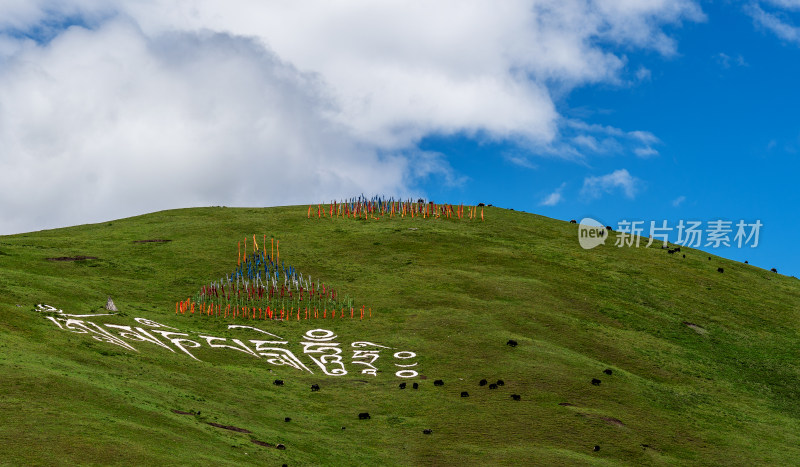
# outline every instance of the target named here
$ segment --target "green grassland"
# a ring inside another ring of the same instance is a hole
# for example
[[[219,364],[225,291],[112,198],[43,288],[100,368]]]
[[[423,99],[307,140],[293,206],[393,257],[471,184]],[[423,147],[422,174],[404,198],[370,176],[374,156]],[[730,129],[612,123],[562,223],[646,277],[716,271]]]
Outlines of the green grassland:
[[[485,221],[407,218],[390,220],[306,219],[306,206],[259,209],[207,208],[169,211],[110,222],[0,238],[0,464],[243,465],[553,465],[797,464],[800,452],[800,280],[686,248],[675,256],[657,248],[578,247],[577,226],[526,213],[487,207]],[[196,348],[199,360],[146,343],[135,343],[136,352],[59,329],[34,307],[42,302],[71,313],[102,313],[107,296],[112,296],[121,314],[86,320],[131,325],[139,316],[188,332],[235,337],[226,320],[175,313],[175,302],[191,296],[204,284],[231,272],[236,262],[236,241],[252,234],[280,239],[281,259],[341,290],[373,310],[372,320],[264,321],[257,326],[297,343],[309,328],[333,329],[343,344],[363,340],[417,353],[420,390],[399,390],[390,352],[377,361],[378,376],[363,375],[349,364],[347,376],[333,377],[270,364],[240,352]],[[494,391],[477,385],[481,378],[506,381]],[[98,257],[92,260],[55,262],[45,259],[80,255]],[[246,428],[250,434],[216,428],[207,422]],[[255,445],[251,439],[287,446],[285,450]],[[170,239],[169,243],[132,243],[143,239]],[[371,420],[358,420],[359,412],[370,412]]]

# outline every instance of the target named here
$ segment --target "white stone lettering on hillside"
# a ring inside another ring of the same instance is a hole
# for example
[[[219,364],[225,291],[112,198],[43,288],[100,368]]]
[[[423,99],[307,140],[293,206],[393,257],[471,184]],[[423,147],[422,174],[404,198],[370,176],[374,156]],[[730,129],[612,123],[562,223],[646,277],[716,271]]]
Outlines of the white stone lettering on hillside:
[[[127,326],[110,324],[106,324],[106,327],[123,330],[119,334],[121,337],[138,342],[149,342],[160,346],[174,353],[175,351],[142,328],[138,327],[134,330],[131,326]]]
[[[142,318],[134,318],[134,319],[137,323],[142,324],[146,326],[157,328],[165,328],[177,330],[179,329],[173,327],[164,325],[148,319]]]
[[[42,312],[47,312],[56,313],[62,316],[71,317],[73,318],[90,317],[107,316],[116,315],[116,313],[96,314],[80,314],[82,315],[74,314],[67,314],[63,312],[63,310],[47,305],[41,304],[37,304],[37,311]]]
[[[130,350],[136,351],[136,349],[121,339],[114,336],[100,326],[92,322],[85,322],[81,320],[73,319],[56,318],[48,316],[47,318],[56,324],[61,329],[70,331],[74,333],[86,334],[90,334],[93,339],[103,342],[114,344]]]
[[[129,351],[140,352],[132,344],[151,344],[176,354],[184,354],[193,359],[200,361],[196,354],[200,352],[217,351],[230,352],[262,360],[271,365],[291,367],[299,371],[313,374],[312,368],[319,368],[323,374],[330,376],[343,376],[348,374],[343,357],[342,345],[333,331],[324,329],[307,330],[299,343],[294,344],[294,348],[301,348],[301,353],[295,353],[289,340],[254,326],[229,324],[227,329],[246,333],[239,337],[221,337],[205,334],[191,333],[144,318],[133,318],[139,326],[93,322],[75,318],[59,309],[46,305],[40,305],[36,308],[60,330],[77,334],[85,334],[95,340],[121,347]],[[379,369],[377,365],[382,349],[394,348],[369,341],[357,341],[350,344],[353,349],[352,360],[347,364],[353,366],[353,371],[366,375],[377,376]],[[394,352],[396,376],[402,378],[411,378],[417,376],[416,353],[408,351]],[[108,316],[112,314],[93,314],[86,317]],[[301,357],[310,360],[311,364],[306,364]]]
[[[267,341],[251,340],[250,342],[254,343],[256,347],[256,352],[258,352],[260,356],[264,357],[268,363],[279,366],[284,365],[290,366],[302,371],[306,371],[313,374],[313,372],[296,356],[289,350],[285,348],[267,346],[273,342]]]
[[[403,360],[404,362],[403,364],[395,363],[395,366],[401,368],[408,368],[417,366],[417,362],[411,363],[405,362],[405,360],[412,359],[416,357],[416,353],[408,351],[403,351],[397,352],[392,356],[397,359]],[[406,369],[396,371],[395,376],[403,378],[412,378],[418,376],[418,372],[416,370]]]
[[[332,342],[337,336],[331,331],[320,329],[308,330],[303,337],[306,341],[301,342],[304,348],[303,350],[322,370],[324,374],[331,376],[343,376],[347,374],[341,355],[342,351],[338,343]]]
[[[380,348],[392,349],[389,347],[380,345],[370,342],[354,342],[350,345],[355,348],[375,347],[375,349],[365,350],[353,350],[352,364],[366,366],[367,368],[362,369],[361,373],[376,376],[378,369],[374,364],[377,360],[379,358]]]
[[[193,355],[193,354],[189,352],[188,348],[200,348],[202,345],[198,342],[181,337],[179,336],[190,337],[189,334],[154,329],[155,332],[160,334],[171,342],[177,348],[195,360],[200,360]]]
[[[212,341],[224,341],[228,340],[225,338],[209,336],[204,335],[200,335],[199,337],[205,339],[210,347],[215,348],[228,348],[246,353],[256,357],[258,357],[258,355],[239,339],[230,339],[237,345],[235,346],[223,344],[212,343]]]

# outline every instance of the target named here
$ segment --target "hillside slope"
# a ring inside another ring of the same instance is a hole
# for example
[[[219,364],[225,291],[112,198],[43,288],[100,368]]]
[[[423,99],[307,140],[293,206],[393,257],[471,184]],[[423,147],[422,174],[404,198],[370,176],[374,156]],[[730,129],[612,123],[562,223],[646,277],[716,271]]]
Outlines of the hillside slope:
[[[169,211],[105,223],[0,238],[0,462],[7,464],[265,464],[269,465],[498,464],[793,464],[800,456],[800,281],[687,248],[675,256],[655,248],[578,247],[576,225],[528,214],[487,207],[485,222],[409,218],[392,220],[308,219],[303,206],[261,209],[204,208]],[[212,347],[200,335],[224,337],[226,345],[273,337],[248,328],[229,329],[232,319],[175,313],[175,302],[191,296],[203,285],[230,273],[236,264],[237,241],[254,234],[280,240],[280,255],[303,272],[341,289],[372,310],[372,319],[236,320],[275,335],[311,371],[272,364],[241,349]],[[102,315],[107,296],[113,297],[120,314],[75,318],[111,330],[107,325],[140,327],[167,344],[170,336],[154,330],[184,333],[204,345],[184,352],[176,346],[124,339],[133,349],[64,328],[63,315],[38,311],[36,304],[48,304],[68,314]],[[347,376],[327,376],[303,351],[304,334],[313,329],[331,330],[344,351]],[[381,345],[377,376],[365,375],[350,360],[356,341]],[[395,374],[406,361],[392,355],[403,351],[420,376],[404,380]],[[506,383],[494,390],[478,384],[480,379]],[[97,258],[74,261],[47,261],[76,255]],[[245,429],[251,433],[217,427],[209,423]],[[134,243],[150,239],[171,241]]]

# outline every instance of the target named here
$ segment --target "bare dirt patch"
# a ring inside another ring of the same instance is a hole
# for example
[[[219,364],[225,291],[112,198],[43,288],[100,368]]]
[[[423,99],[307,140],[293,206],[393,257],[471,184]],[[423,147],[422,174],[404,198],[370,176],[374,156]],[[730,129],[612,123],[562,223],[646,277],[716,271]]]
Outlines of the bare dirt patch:
[[[151,243],[165,243],[170,242],[173,240],[165,239],[150,239],[146,240],[137,240],[132,242],[136,244]]]
[[[600,419],[612,425],[620,427],[625,427],[624,423],[617,419],[612,417],[600,417]]]
[[[187,412],[175,409],[171,409],[172,412],[176,414],[185,415],[196,415],[192,412]]]
[[[707,334],[708,331],[702,327],[696,324],[686,321],[684,321],[681,323],[692,329],[699,334],[703,335]]]
[[[74,257],[65,257],[47,258],[46,257],[47,261],[60,262],[77,261],[92,260],[100,259],[99,258],[90,256],[76,256]]]
[[[592,418],[601,420],[611,425],[619,427],[625,427],[625,424],[620,420],[613,417],[604,416],[593,414],[578,412],[578,415],[588,418]]]
[[[212,422],[206,422],[210,425],[215,427],[242,433],[253,433],[249,430],[229,425],[224,425]]]

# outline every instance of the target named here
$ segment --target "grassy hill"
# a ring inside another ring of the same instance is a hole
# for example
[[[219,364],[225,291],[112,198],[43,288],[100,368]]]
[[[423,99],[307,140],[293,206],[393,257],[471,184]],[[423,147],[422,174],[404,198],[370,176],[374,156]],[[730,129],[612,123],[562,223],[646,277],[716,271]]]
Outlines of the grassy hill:
[[[0,238],[0,464],[257,464],[261,465],[578,464],[795,464],[800,455],[800,284],[798,280],[686,248],[674,256],[656,248],[578,247],[576,225],[524,213],[487,207],[486,222],[419,219],[386,220],[308,219],[303,206],[262,209],[205,208],[168,211],[105,223]],[[190,296],[202,285],[231,272],[236,262],[236,241],[252,234],[280,239],[282,259],[342,290],[373,310],[372,319],[240,321],[290,340],[288,346],[314,374],[226,348],[210,348],[198,335],[245,339],[264,337],[254,330],[226,328],[233,321],[175,312],[175,302]],[[79,319],[103,325],[141,326],[134,318],[146,318],[189,334],[204,345],[191,351],[199,360],[152,343],[128,341],[136,351],[59,328],[36,304],[49,304],[69,314],[103,314],[107,296],[112,296],[121,313]],[[363,375],[346,357],[347,376],[324,376],[302,352],[302,334],[317,327],[334,331],[347,356],[352,342],[367,341],[386,346],[376,364],[378,376]],[[399,390],[395,351],[414,351],[419,377],[407,380],[408,389]],[[477,383],[483,378],[506,383],[495,390]],[[79,261],[47,261],[50,257],[96,257]],[[213,426],[209,423],[247,429],[251,434]],[[133,243],[145,239],[167,239],[171,242]]]

